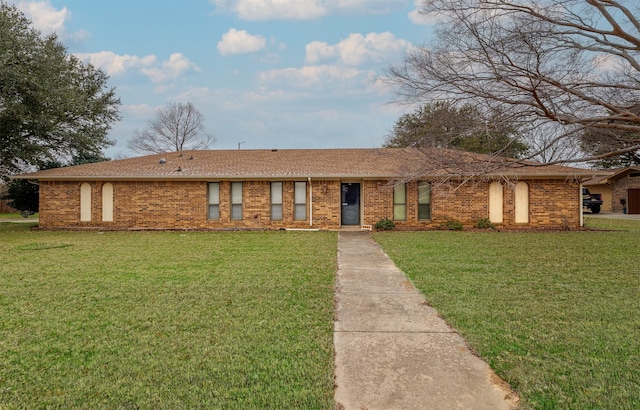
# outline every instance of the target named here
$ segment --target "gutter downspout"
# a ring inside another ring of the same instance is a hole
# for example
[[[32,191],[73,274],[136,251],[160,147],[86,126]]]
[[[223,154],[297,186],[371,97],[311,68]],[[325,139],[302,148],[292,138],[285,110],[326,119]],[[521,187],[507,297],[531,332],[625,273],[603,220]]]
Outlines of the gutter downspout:
[[[579,201],[580,221],[580,227],[584,227],[584,217],[583,198],[583,192],[582,188],[583,188],[582,182],[580,182]]]
[[[313,196],[311,178],[310,176],[308,177],[309,189],[310,204],[309,209],[309,226],[312,227],[313,225]]]

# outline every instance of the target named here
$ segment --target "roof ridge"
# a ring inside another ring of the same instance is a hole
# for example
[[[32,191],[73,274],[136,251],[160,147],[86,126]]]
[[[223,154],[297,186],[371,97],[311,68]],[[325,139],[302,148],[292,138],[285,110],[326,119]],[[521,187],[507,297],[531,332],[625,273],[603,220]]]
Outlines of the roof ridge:
[[[310,149],[305,148],[283,149],[199,150],[177,151],[46,170],[14,176],[21,179],[73,180],[110,179],[189,179],[264,178],[369,178],[404,179],[409,176],[422,175],[430,177],[473,175],[503,175],[556,176],[573,177],[577,175],[598,175],[597,171],[537,163],[535,167],[529,167],[508,159],[463,151],[440,148],[380,148],[332,148]]]

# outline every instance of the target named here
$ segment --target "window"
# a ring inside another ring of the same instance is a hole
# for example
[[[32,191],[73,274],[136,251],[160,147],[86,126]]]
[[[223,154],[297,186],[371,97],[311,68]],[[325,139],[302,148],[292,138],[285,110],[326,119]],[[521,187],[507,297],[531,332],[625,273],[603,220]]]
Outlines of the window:
[[[271,182],[271,220],[280,221],[283,219],[282,200],[282,196],[283,182]]]
[[[105,183],[102,187],[102,220],[105,222],[113,222],[113,185],[110,183]]]
[[[92,200],[91,196],[91,185],[88,183],[83,183],[80,188],[80,221],[86,222],[90,222],[92,218],[92,213],[91,204]]]
[[[492,223],[503,223],[503,185],[499,182],[496,181],[491,183],[489,187],[489,218]]]
[[[517,182],[515,189],[515,223],[529,223],[529,187],[527,183],[523,182]]]
[[[430,182],[424,181],[418,181],[418,220],[431,220],[431,186]]]
[[[219,204],[220,202],[220,184],[217,182],[213,182],[208,184],[208,219],[213,220],[219,220],[220,216]]]
[[[399,184],[394,187],[393,200],[393,214],[394,220],[402,221],[406,220],[406,184]]]
[[[294,182],[294,220],[306,220],[306,182]]]
[[[231,182],[231,220],[242,220],[242,182]]]

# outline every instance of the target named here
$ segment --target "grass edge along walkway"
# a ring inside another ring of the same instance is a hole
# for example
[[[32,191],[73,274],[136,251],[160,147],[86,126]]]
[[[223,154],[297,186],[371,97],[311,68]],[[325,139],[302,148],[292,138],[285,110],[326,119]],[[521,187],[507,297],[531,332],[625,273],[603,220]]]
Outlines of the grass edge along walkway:
[[[588,227],[607,230],[595,231],[527,233],[507,232],[394,232],[374,234],[374,238],[424,295],[429,303],[463,336],[483,359],[519,393],[522,408],[640,408],[640,267],[637,260],[640,250],[640,221],[622,221],[587,219]]]

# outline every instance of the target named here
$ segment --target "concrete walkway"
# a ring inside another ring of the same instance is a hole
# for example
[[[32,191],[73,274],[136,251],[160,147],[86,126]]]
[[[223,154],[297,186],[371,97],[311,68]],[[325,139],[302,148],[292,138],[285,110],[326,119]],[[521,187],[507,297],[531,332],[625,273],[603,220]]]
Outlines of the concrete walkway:
[[[334,338],[335,348],[336,409],[404,409],[513,409],[517,397],[493,372],[488,365],[470,352],[463,338],[451,329],[426,302],[424,298],[382,251],[367,232],[340,232],[338,245],[337,306]]]
[[[0,223],[4,222],[7,223],[38,223],[40,219],[36,218],[22,218],[18,219],[0,219]]]

